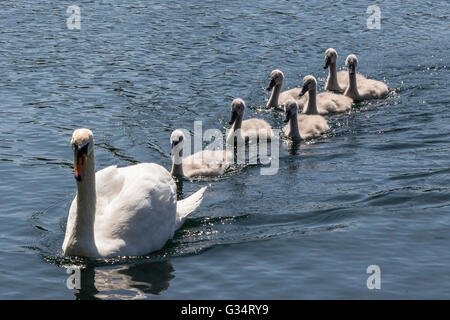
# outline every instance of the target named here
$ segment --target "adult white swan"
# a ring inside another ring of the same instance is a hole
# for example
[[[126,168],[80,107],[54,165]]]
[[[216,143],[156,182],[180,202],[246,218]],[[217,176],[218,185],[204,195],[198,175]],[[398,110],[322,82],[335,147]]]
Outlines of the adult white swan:
[[[347,57],[346,61],[346,65],[348,69],[349,79],[349,85],[345,91],[344,95],[349,97],[356,101],[361,101],[366,100],[383,98],[387,96],[389,92],[389,90],[386,84],[380,81],[369,79],[356,80],[356,69],[358,62],[358,58],[352,54]]]
[[[325,53],[325,62],[324,69],[329,69],[329,71],[325,87],[325,90],[340,92],[344,92],[348,86],[349,80],[348,73],[345,71],[341,71],[337,72],[337,60],[338,56],[336,50],[332,48],[328,48]],[[357,80],[358,81],[365,78],[363,75],[358,73],[356,76]]]
[[[87,129],[78,129],[73,132],[71,143],[74,154],[74,175],[77,182],[77,194],[70,208],[64,242],[62,247],[64,255],[72,256],[101,257],[142,255],[162,248],[184,221],[187,215],[196,209],[202,201],[206,187],[202,188],[188,198],[177,202],[176,187],[175,183],[169,172],[161,166],[153,163],[144,163],[121,168],[110,166],[95,173],[94,150],[94,138],[92,132]]]
[[[296,100],[299,105],[303,108],[306,101],[306,97],[300,97],[299,94],[302,88],[295,88],[282,92],[281,91],[282,86],[284,79],[284,75],[282,71],[276,69],[271,72],[270,79],[270,83],[266,90],[268,91],[272,91],[269,99],[266,106],[273,108],[282,108],[285,103],[289,100],[292,99]]]
[[[304,109],[304,113],[309,114],[317,113],[322,114],[345,112],[351,109],[353,102],[351,98],[344,95],[337,94],[330,92],[323,92],[317,95],[317,81],[314,76],[310,75],[306,75],[303,80],[303,86],[299,96],[303,96],[307,91],[309,96],[306,107]]]
[[[233,159],[233,155],[230,151],[224,150],[204,150],[191,155],[183,159],[183,147],[185,138],[184,133],[180,130],[174,130],[170,137],[171,143],[171,150],[172,164],[171,175],[179,177],[187,177],[189,178],[197,176],[214,176],[223,175],[228,167],[229,168]]]

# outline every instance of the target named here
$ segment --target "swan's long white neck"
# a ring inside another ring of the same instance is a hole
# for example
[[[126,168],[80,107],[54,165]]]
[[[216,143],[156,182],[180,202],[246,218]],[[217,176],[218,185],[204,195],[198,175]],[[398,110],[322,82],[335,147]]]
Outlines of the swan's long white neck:
[[[302,112],[305,114],[310,114],[308,115],[314,114],[318,114],[317,106],[316,101],[316,89],[309,89],[308,92],[308,103],[306,109]]]
[[[267,104],[267,106],[274,108],[278,108],[279,107],[278,100],[279,102],[279,97],[281,90],[283,81],[282,80],[278,83],[274,85],[271,95]]]
[[[356,101],[361,100],[361,98],[358,91],[357,84],[356,71],[356,69],[354,73],[350,73],[349,71],[349,85],[344,94],[345,95],[351,98]]]
[[[95,162],[94,151],[92,150],[87,157],[86,170],[83,180],[77,183],[77,189],[78,189],[76,198],[77,204],[77,208],[71,236],[67,244],[65,254],[69,255],[90,256],[95,256],[97,255],[96,251],[94,233],[94,227],[96,208],[96,195],[95,172]]]
[[[298,122],[298,112],[296,109],[296,112],[292,114],[289,120],[290,129],[289,136],[289,137],[293,139],[299,140],[301,139],[299,131]]]
[[[330,62],[329,67],[329,72],[325,89],[327,90],[334,91],[343,91],[338,82],[337,75],[337,69],[336,62]]]
[[[183,166],[182,165],[183,149],[180,150],[175,152],[172,152],[172,157],[171,155],[172,161],[172,166],[171,173],[173,176],[182,177],[184,176]]]

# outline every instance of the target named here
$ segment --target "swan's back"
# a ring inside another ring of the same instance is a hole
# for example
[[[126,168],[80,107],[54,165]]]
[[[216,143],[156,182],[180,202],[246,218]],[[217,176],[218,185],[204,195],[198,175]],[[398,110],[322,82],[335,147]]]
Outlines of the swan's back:
[[[144,163],[122,168],[110,167],[96,173],[97,193],[97,207],[94,228],[96,246],[102,256],[115,255],[121,255],[126,249],[126,255],[138,255],[161,249],[164,245],[173,235],[175,230],[177,201],[176,194],[176,186],[169,172],[161,166],[153,163]]]
[[[329,130],[329,126],[325,118],[319,115],[307,115],[303,114],[298,116],[298,123],[300,135],[302,139],[308,139],[320,136],[324,133]]]
[[[187,157],[183,159],[183,172],[186,177],[203,176],[222,175],[230,165],[233,156],[231,152],[224,150],[205,150],[196,153]]]
[[[306,94],[301,97],[299,95],[302,89],[303,88],[294,88],[280,93],[280,95],[278,101],[279,106],[284,106],[286,102],[287,102],[292,99],[294,99],[297,103],[301,110],[306,103],[307,101],[308,94]]]
[[[365,79],[360,81],[359,81],[357,85],[358,87],[358,91],[360,96],[365,99],[376,99],[383,98],[387,96],[389,92],[387,85],[383,82],[376,80],[369,79]]]
[[[297,118],[300,137],[305,140],[320,136],[324,133],[329,130],[329,126],[325,118],[319,115],[310,115],[301,114]],[[287,136],[291,136],[291,128],[289,122],[283,129],[284,134]]]
[[[274,135],[271,126],[265,120],[254,118],[250,118],[252,119],[245,120],[242,122],[241,129],[241,133],[244,138],[250,138],[250,139],[259,137],[260,138],[272,138]]]
[[[336,113],[343,112],[350,110],[352,105],[353,101],[350,97],[330,92],[323,92],[318,94],[316,100],[317,105],[317,109],[320,114]]]

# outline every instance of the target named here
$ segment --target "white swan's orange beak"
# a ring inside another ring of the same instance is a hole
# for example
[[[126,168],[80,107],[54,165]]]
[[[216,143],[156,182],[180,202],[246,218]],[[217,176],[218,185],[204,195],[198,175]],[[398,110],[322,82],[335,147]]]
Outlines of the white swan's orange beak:
[[[86,152],[81,154],[77,154],[76,156],[74,172],[74,178],[79,182],[83,180],[86,172],[87,156]]]

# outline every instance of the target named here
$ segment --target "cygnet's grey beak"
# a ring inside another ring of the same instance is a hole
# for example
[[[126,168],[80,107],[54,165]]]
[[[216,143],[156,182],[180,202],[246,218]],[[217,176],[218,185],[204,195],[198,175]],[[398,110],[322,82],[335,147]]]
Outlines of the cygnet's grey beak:
[[[356,72],[356,67],[354,63],[350,63],[349,68],[349,73],[351,74],[355,74]]]
[[[183,140],[178,140],[180,141],[172,141],[171,144],[171,154],[172,156],[176,154],[174,153],[179,150],[175,150],[175,147]]]
[[[303,85],[302,89],[299,95],[300,97],[304,95],[308,90],[308,88],[306,84],[304,85]]]
[[[267,91],[271,91],[275,85],[275,80],[273,79],[272,78],[269,85],[266,89]]]
[[[285,119],[282,121],[285,123],[289,122],[290,118],[290,111],[286,111],[285,114]]]
[[[330,58],[328,57],[326,57],[325,60],[325,64],[323,68],[326,69],[329,67],[330,62]]]
[[[235,121],[237,117],[237,115],[236,111],[232,111],[231,115],[231,119],[230,120],[229,125],[233,125],[233,124]]]

